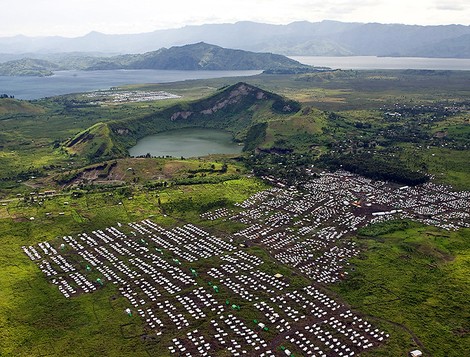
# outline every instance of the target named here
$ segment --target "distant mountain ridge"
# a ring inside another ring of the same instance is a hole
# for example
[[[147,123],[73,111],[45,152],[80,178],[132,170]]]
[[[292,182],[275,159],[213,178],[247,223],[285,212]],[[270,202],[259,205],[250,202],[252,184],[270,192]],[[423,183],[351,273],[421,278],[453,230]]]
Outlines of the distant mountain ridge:
[[[200,42],[195,44],[165,48],[142,54],[133,54],[105,57],[80,56],[74,55],[69,57],[65,56],[50,61],[39,59],[33,59],[27,58],[0,63],[0,75],[11,76],[31,75],[40,76],[52,75],[54,70],[89,70],[144,69],[173,70],[262,70],[274,73],[303,73],[313,71],[313,67],[302,64],[285,56],[269,53],[257,53],[248,51],[228,49]]]
[[[309,67],[298,62],[281,55],[269,53],[258,53],[247,51],[230,49],[201,42],[197,43],[181,46],[174,46],[170,48],[162,48],[156,51],[149,52],[139,55],[127,55],[104,58],[97,63],[87,68],[87,70],[108,69],[109,65],[113,69],[151,69],[174,70],[271,70],[279,69],[300,68],[308,69]]]
[[[269,52],[287,55],[318,55],[331,56],[354,55],[470,58],[470,26],[459,25],[425,26],[394,24],[364,23],[346,23],[335,21],[309,22],[304,21],[283,25],[275,25],[250,22],[239,22],[232,24],[210,24],[136,34],[110,35],[94,32],[78,38],[50,37],[40,37],[36,38],[21,36],[0,38],[0,52],[8,54],[35,53],[83,52],[120,53],[142,53],[163,47],[180,46],[190,43],[205,42],[224,47],[259,52]]]

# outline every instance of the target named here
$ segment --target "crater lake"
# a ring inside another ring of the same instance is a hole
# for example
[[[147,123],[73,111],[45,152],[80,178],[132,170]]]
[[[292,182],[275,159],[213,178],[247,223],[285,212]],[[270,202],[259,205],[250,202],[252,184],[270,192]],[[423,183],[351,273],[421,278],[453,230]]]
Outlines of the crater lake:
[[[241,153],[243,146],[233,141],[232,133],[225,131],[215,129],[199,128],[185,128],[181,129],[167,131],[145,137],[138,141],[136,145],[128,150],[130,155],[135,157],[149,154],[152,156],[161,156],[184,157],[184,158],[205,156],[211,154],[234,154]]]

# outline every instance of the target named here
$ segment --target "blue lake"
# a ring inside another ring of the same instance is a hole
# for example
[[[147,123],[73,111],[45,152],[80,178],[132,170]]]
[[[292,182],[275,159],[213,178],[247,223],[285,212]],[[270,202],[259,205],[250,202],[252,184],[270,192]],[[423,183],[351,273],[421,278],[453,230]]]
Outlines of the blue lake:
[[[100,71],[57,71],[53,76],[43,77],[14,77],[0,76],[0,94],[14,95],[17,99],[36,99],[65,94],[109,89],[111,87],[129,84],[163,83],[197,79],[203,79],[229,77],[250,76],[261,73],[261,71],[187,71],[161,70],[102,70]]]

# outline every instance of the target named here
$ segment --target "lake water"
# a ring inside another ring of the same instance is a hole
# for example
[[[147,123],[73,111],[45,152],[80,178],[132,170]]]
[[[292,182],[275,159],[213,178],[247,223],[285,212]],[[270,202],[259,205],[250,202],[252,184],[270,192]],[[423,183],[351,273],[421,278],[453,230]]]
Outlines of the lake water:
[[[183,157],[187,158],[204,156],[210,154],[232,154],[241,153],[243,147],[232,141],[232,134],[222,130],[199,128],[186,128],[184,129],[172,130],[145,137],[137,142],[137,144],[129,150],[130,156],[141,156],[149,153],[153,156],[164,156]]]
[[[336,69],[349,69],[362,70],[385,69],[416,69],[439,70],[470,70],[470,59],[440,58],[425,58],[403,57],[386,57],[364,56],[331,57],[311,56],[291,56],[289,57],[304,64],[318,66],[324,66]]]
[[[17,99],[36,99],[65,94],[109,89],[111,87],[129,84],[158,83],[163,83],[197,79],[203,79],[229,77],[250,76],[261,73],[261,71],[188,71],[163,70],[103,70],[99,71],[57,71],[53,76],[43,77],[22,77],[0,76],[0,94],[14,95]]]
[[[100,71],[57,71],[53,76],[45,77],[16,77],[0,76],[0,94],[14,95],[17,99],[36,99],[65,94],[109,89],[111,87],[129,84],[163,83],[197,79],[203,79],[229,77],[250,76],[261,73],[261,71],[184,71],[162,70],[102,70]],[[344,69],[370,70],[377,69],[419,69],[442,70],[470,70],[470,59],[430,58],[377,57],[371,56],[333,57],[298,56],[290,57],[304,64]]]

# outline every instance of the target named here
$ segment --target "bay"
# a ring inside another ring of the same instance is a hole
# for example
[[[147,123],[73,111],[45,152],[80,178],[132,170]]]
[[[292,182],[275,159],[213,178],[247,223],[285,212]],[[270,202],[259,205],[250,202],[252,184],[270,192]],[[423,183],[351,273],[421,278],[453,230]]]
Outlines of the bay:
[[[308,65],[329,67],[333,69],[371,70],[380,69],[394,69],[399,70],[410,69],[433,70],[470,70],[470,59],[442,58],[428,58],[406,57],[387,57],[365,56],[326,57],[320,56],[289,56],[293,59]]]
[[[232,134],[228,132],[220,130],[204,128],[186,128],[167,131],[145,137],[138,141],[136,145],[128,150],[131,156],[144,156],[148,154],[152,156],[162,156],[183,157],[187,158],[205,156],[211,154],[234,154],[242,152],[242,146],[235,143],[232,139]]]
[[[254,70],[248,71],[187,71],[165,70],[114,70],[84,71],[71,70],[67,71],[56,71],[53,76],[37,77],[0,76],[0,94],[6,94],[15,96],[15,98],[31,100],[72,93],[87,92],[97,90],[106,90],[112,87],[130,84],[163,83],[197,79],[204,79],[228,77],[251,76],[262,72]]]

